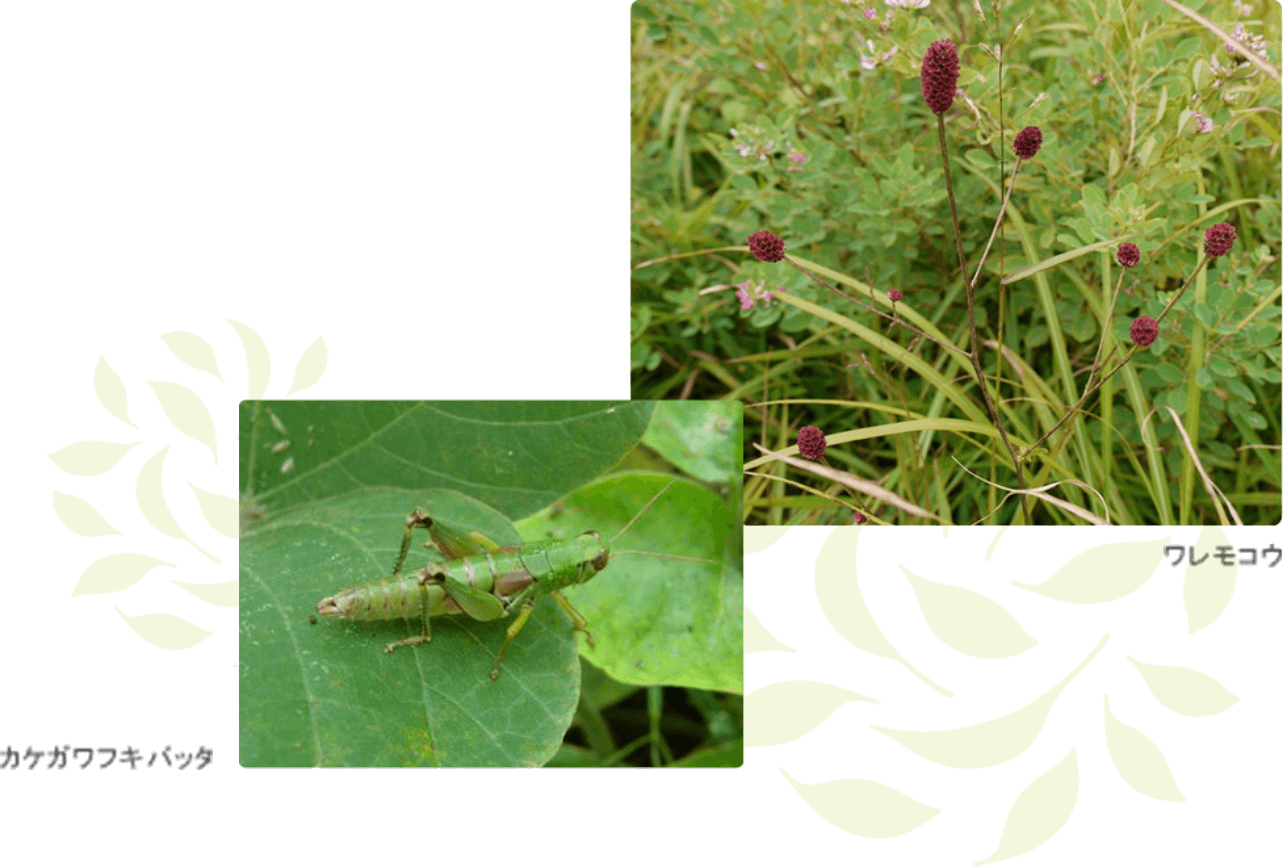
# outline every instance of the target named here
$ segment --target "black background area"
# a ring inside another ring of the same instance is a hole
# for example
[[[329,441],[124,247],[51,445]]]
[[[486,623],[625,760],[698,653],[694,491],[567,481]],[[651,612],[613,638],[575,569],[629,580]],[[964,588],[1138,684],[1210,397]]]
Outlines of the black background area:
[[[857,560],[860,585],[870,610],[894,646],[923,673],[957,694],[946,700],[900,665],[853,649],[829,625],[816,602],[812,564],[829,527],[795,527],[773,548],[745,558],[749,607],[778,639],[798,652],[752,654],[745,661],[749,690],[779,680],[823,680],[882,700],[880,705],[849,703],[811,734],[777,748],[747,750],[747,765],[761,789],[748,800],[748,827],[786,826],[811,845],[853,855],[862,864],[969,864],[994,852],[1014,796],[1072,749],[1078,749],[1081,785],[1074,815],[1053,840],[1012,863],[1224,863],[1245,856],[1274,822],[1258,815],[1278,794],[1274,741],[1262,729],[1277,679],[1277,660],[1256,622],[1280,572],[1260,566],[1239,569],[1237,592],[1227,612],[1198,635],[1187,636],[1181,590],[1184,571],[1165,562],[1138,592],[1108,605],[1065,605],[1011,586],[1010,581],[1041,582],[1078,553],[1106,541],[1159,540],[1170,531],[1104,530],[1099,532],[1007,531],[989,564],[983,559],[993,531],[956,531],[946,540],[937,528],[863,531]],[[901,728],[947,728],[995,718],[1031,702],[1082,661],[1106,630],[1111,640],[1057,700],[1041,736],[1024,755],[990,770],[958,771],[925,761],[867,726],[869,722]],[[931,635],[898,563],[931,580],[970,587],[1007,608],[1040,644],[1017,658],[986,662],[957,653]],[[775,769],[781,767],[806,784],[854,776],[879,781],[944,811],[911,834],[888,840],[867,840],[841,832],[815,815]],[[1102,730],[1102,693],[1109,693],[1112,713],[1159,744],[1188,803],[1175,805],[1145,798],[1124,784],[1108,757]],[[1215,677],[1243,700],[1219,716],[1196,720],[1171,713],[1157,704],[1125,654],[1149,662],[1192,667]],[[1234,545],[1268,545],[1265,532],[1229,528]],[[1192,545],[1198,536],[1197,528],[1173,531],[1173,543]]]

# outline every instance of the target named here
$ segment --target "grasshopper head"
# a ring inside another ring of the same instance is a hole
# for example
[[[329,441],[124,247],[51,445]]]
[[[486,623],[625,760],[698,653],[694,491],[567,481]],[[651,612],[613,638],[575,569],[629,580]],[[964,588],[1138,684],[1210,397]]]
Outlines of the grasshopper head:
[[[578,583],[583,583],[606,567],[609,557],[609,552],[604,540],[600,533],[590,530],[577,537],[576,541],[580,551],[580,562],[587,567],[583,570],[585,577]]]

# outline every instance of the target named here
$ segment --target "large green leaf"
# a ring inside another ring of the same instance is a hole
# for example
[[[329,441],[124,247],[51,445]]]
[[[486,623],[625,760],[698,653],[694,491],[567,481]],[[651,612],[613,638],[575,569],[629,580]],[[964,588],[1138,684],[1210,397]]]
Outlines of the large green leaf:
[[[341,588],[390,574],[400,545],[404,515],[421,506],[440,519],[480,531],[498,544],[519,544],[521,539],[512,523],[490,507],[452,491],[409,492],[393,489],[363,489],[318,503],[300,505],[253,528],[242,537],[240,666],[241,762],[243,766],[539,766],[555,754],[575,711],[580,680],[577,645],[567,617],[546,600],[507,652],[498,680],[488,677],[509,620],[482,623],[460,616],[432,618],[433,642],[384,654],[385,644],[419,632],[419,621],[345,622],[324,620],[310,625],[318,600]],[[407,568],[421,568],[429,556],[418,543],[411,550]]]
[[[650,471],[614,475],[579,489],[554,508],[519,523],[525,538],[569,538],[590,528],[613,540],[609,564],[589,583],[568,589],[566,594],[585,617],[596,640],[596,649],[580,648],[587,659],[623,683],[677,685],[742,694],[743,583],[740,550],[740,524],[731,507],[713,491],[687,480]],[[640,514],[639,518],[617,539],[616,534]]]
[[[725,484],[742,473],[742,450],[737,442],[730,442],[731,437],[738,438],[741,409],[735,402],[685,401],[667,401],[658,403],[642,442],[687,474],[707,482]]]
[[[446,487],[480,500],[513,519],[529,515],[610,468],[635,445],[645,431],[654,405],[646,402],[385,402],[247,401],[241,404],[240,490],[252,492],[256,506],[266,511],[324,499],[371,485],[416,490]]]

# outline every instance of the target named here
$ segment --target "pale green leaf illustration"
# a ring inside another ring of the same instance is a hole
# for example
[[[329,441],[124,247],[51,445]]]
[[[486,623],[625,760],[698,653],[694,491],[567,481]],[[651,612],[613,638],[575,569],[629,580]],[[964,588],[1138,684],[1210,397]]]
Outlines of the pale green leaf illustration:
[[[833,532],[823,544],[816,561],[815,581],[818,600],[826,617],[837,632],[847,641],[865,652],[899,662],[926,684],[947,697],[954,696],[951,691],[929,679],[910,664],[894,649],[877,624],[862,597],[856,575],[856,550],[859,528],[841,528]]]
[[[164,460],[169,447],[165,447],[150,459],[139,472],[136,484],[136,496],[142,514],[153,527],[168,536],[188,543],[216,563],[221,563],[218,559],[202,549],[184,533],[170,511],[164,498],[162,486],[162,475]]]
[[[751,554],[764,550],[777,542],[790,528],[786,526],[759,526],[755,525],[744,527],[744,554]]]
[[[878,700],[829,684],[811,681],[793,681],[769,685],[745,696],[744,712],[745,726],[745,747],[771,746],[794,740],[808,733],[820,725],[841,706],[852,701],[865,701],[877,704]]]
[[[134,631],[145,640],[158,647],[169,650],[183,650],[195,646],[213,634],[177,616],[162,613],[136,616],[128,616],[116,608],[117,612]]]
[[[173,581],[173,583],[200,599],[211,604],[223,607],[239,607],[239,580],[209,584],[196,584]]]
[[[124,535],[108,524],[98,511],[86,501],[73,496],[53,491],[53,502],[56,515],[67,528],[81,536],[92,537],[107,535]]]
[[[978,593],[962,588],[930,581],[915,575],[901,565],[916,594],[927,625],[941,641],[958,651],[980,658],[1004,658],[1016,655],[1038,644],[1021,627],[1012,615],[1000,606]]]
[[[193,333],[176,331],[160,336],[175,357],[191,367],[211,374],[223,382],[221,374],[218,369],[215,354],[212,348],[204,339]]]
[[[794,649],[782,644],[770,634],[751,611],[745,609],[746,616],[744,638],[744,653],[750,653],[779,650],[790,652],[794,652]]]
[[[1141,662],[1129,656],[1128,658],[1140,672],[1154,697],[1167,709],[1189,716],[1209,716],[1223,712],[1239,700],[1214,678],[1200,672],[1182,667],[1153,665]]]
[[[229,319],[229,323],[236,331],[245,349],[248,374],[248,398],[257,399],[264,397],[270,377],[270,358],[266,345],[260,336],[246,325]]]
[[[127,417],[127,394],[122,380],[107,363],[104,356],[100,356],[94,375],[94,386],[95,392],[103,406],[113,415],[133,427],[138,427]]]
[[[1209,526],[1204,529],[1190,552],[1186,553],[1187,561],[1184,585],[1184,601],[1190,635],[1209,625],[1219,617],[1231,600],[1235,587],[1238,568],[1236,555],[1232,565],[1224,566],[1213,557],[1199,566],[1192,565],[1192,555],[1201,550],[1204,555],[1215,554],[1217,546],[1231,546],[1228,537],[1219,526]]]
[[[1048,580],[1038,585],[1012,582],[1017,586],[1060,601],[1083,604],[1101,603],[1117,600],[1137,590],[1153,574],[1163,557],[1163,550],[1170,537],[1152,541],[1114,543],[1097,546],[1074,557]]]
[[[1037,848],[1057,833],[1069,818],[1076,804],[1079,782],[1076,750],[1071,750],[1065,759],[1034,781],[1018,796],[1009,813],[998,848],[989,858],[976,862],[974,867],[1015,857]]]
[[[153,389],[166,415],[179,431],[189,437],[210,447],[216,465],[217,453],[213,419],[202,401],[194,392],[179,384],[155,381],[148,383]]]
[[[296,367],[293,383],[287,397],[310,387],[318,382],[325,370],[327,363],[327,349],[323,339],[319,337],[302,355]]]
[[[226,536],[235,539],[239,537],[238,503],[235,499],[205,491],[189,484],[196,496],[204,517],[213,529]]]
[[[1025,707],[1006,716],[958,729],[938,731],[908,731],[871,726],[924,758],[942,765],[959,768],[977,768],[994,766],[1010,760],[1024,752],[1037,738],[1056,699],[1067,686],[1103,648],[1110,637],[1106,634],[1082,662],[1051,690]]]
[[[787,780],[814,811],[831,824],[848,833],[868,838],[886,838],[900,836],[917,828],[938,814],[940,810],[920,803],[883,784],[868,780],[848,779],[810,785],[797,782],[785,770],[781,770]]]
[[[133,585],[156,566],[171,566],[175,565],[145,555],[133,553],[121,553],[106,556],[96,561],[88,567],[79,580],[71,595],[104,594],[117,592]]]
[[[996,548],[998,542],[1001,538],[1008,528],[1004,526],[998,530],[986,551],[985,558],[986,562],[990,561]]]
[[[49,455],[52,461],[63,471],[80,476],[89,476],[100,475],[109,471],[122,459],[127,452],[140,443],[120,444],[97,441],[86,441],[69,445]]]
[[[1124,781],[1139,793],[1155,799],[1173,801],[1185,801],[1160,750],[1147,736],[1116,719],[1110,711],[1108,695],[1104,699],[1106,741],[1111,758]]]

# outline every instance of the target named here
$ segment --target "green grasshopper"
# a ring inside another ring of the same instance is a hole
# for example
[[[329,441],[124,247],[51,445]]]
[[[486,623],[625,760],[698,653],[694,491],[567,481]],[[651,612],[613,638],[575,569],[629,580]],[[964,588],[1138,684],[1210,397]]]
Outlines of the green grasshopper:
[[[517,614],[496,657],[489,679],[496,680],[506,651],[525,626],[539,600],[548,595],[570,616],[575,631],[583,633],[590,647],[596,646],[585,620],[560,590],[589,581],[609,562],[609,545],[598,532],[589,530],[572,539],[550,539],[501,548],[478,532],[468,532],[438,520],[419,508],[405,517],[401,547],[390,579],[380,579],[343,589],[317,603],[317,612],[324,617],[352,620],[421,619],[421,633],[387,644],[384,652],[431,641],[430,617],[463,613],[478,621],[498,620],[517,610]],[[432,540],[427,547],[434,547],[447,559],[406,575],[402,571],[415,529],[427,529]],[[670,481],[611,540],[619,538],[671,486]]]

